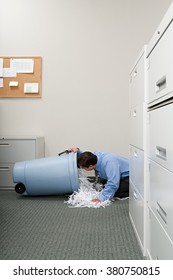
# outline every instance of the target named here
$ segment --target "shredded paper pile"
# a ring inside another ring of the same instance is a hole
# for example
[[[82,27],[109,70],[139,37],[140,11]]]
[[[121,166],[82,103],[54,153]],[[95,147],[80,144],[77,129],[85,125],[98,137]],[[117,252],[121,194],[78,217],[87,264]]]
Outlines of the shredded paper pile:
[[[105,202],[95,203],[90,200],[97,198],[99,198],[99,195],[102,188],[102,185],[89,182],[85,172],[81,170],[79,172],[79,178],[80,186],[78,191],[76,191],[71,195],[69,197],[67,201],[64,202],[67,203],[69,207],[81,207],[96,208],[109,206],[111,203],[111,201],[109,200],[103,201]]]

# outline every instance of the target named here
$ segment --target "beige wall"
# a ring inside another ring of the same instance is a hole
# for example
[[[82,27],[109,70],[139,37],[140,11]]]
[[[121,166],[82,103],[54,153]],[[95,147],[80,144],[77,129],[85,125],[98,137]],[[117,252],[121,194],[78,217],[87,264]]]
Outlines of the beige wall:
[[[159,23],[172,1],[167,0],[35,0],[0,0],[1,13],[0,22],[0,55],[38,55],[43,57],[42,90],[42,99],[0,99],[0,135],[44,135],[46,144],[46,156],[54,155],[70,146],[77,146],[89,150],[102,150],[115,152],[127,156],[129,147],[128,77],[131,66],[144,45],[149,41]]]

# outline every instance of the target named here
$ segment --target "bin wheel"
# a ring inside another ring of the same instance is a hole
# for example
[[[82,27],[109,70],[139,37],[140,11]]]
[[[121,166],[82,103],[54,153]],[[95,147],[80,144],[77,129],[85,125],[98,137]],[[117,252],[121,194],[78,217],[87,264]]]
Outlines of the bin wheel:
[[[22,183],[18,183],[15,187],[15,191],[20,194],[24,193],[26,189],[24,184]]]

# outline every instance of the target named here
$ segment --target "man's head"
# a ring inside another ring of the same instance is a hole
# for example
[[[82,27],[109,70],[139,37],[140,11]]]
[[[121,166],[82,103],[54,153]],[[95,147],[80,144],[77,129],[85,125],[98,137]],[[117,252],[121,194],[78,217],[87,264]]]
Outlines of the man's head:
[[[78,167],[79,167],[87,171],[91,171],[91,170],[95,169],[97,162],[97,156],[90,152],[86,151],[87,152],[84,152],[77,157],[77,163]]]

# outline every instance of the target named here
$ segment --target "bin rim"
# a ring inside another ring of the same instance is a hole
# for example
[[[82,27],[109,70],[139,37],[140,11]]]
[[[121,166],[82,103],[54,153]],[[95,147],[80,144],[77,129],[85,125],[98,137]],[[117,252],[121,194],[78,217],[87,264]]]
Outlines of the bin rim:
[[[68,154],[69,159],[68,163],[69,161],[69,174],[72,190],[73,192],[78,190],[79,188],[79,178],[78,174],[77,161],[77,153],[72,152]]]

